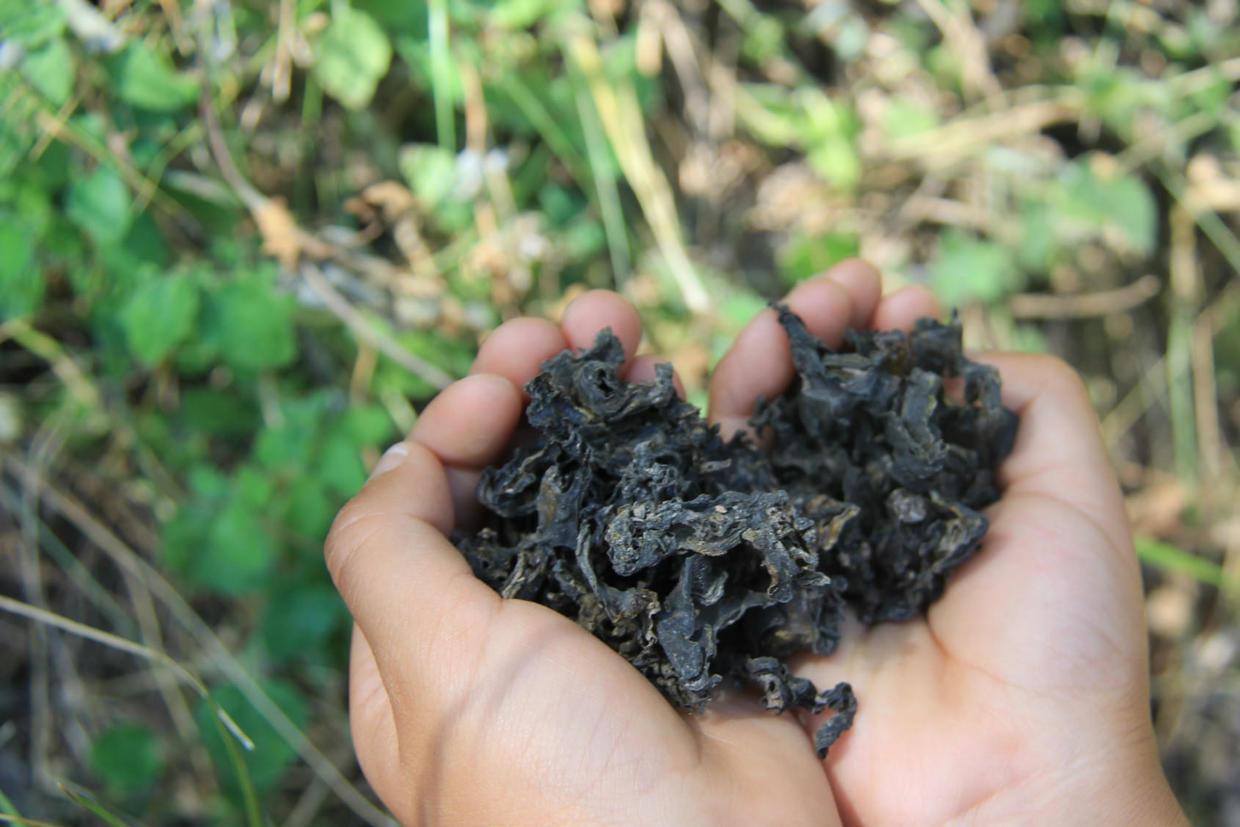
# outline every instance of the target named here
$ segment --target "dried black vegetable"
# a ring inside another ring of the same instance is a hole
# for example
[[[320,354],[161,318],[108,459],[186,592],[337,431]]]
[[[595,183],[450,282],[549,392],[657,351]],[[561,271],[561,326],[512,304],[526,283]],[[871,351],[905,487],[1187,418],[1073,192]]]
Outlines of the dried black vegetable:
[[[981,509],[998,498],[994,469],[1012,448],[1017,418],[1000,405],[997,372],[963,358],[959,325],[922,320],[912,332],[852,332],[838,353],[818,342],[795,315],[781,306],[778,314],[791,342],[797,377],[783,396],[760,404],[752,421],[763,447],[741,434],[728,442],[674,391],[670,367],[661,365],[654,383],[637,385],[619,379],[623,356],[619,341],[605,330],[587,352],[558,354],[530,383],[527,418],[536,438],[502,465],[485,471],[477,492],[489,520],[476,534],[455,538],[477,575],[506,597],[538,601],[577,621],[642,671],[675,705],[700,712],[722,681],[738,681],[757,689],[767,709],[835,710],[813,739],[821,756],[851,723],[857,703],[847,683],[824,691],[787,670],[786,659],[801,651],[829,654],[837,644],[845,607],[866,623],[914,618],[941,594],[947,576],[977,550],[988,526]],[[959,393],[949,393],[944,382],[957,382]]]

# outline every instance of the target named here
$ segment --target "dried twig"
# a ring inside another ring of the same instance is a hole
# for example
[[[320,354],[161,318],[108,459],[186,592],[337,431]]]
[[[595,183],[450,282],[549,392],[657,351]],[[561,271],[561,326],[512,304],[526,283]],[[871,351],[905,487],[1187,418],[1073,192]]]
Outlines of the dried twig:
[[[1020,136],[1039,132],[1054,124],[1074,120],[1079,117],[1083,107],[1082,95],[1073,88],[1062,88],[1050,97],[1017,104],[974,116],[962,116],[934,129],[910,138],[893,141],[888,145],[886,155],[893,160],[917,161],[932,167],[948,166],[982,148]]]
[[[452,376],[407,350],[389,336],[373,326],[333,287],[313,264],[306,262],[301,265],[300,273],[305,281],[320,298],[326,307],[343,322],[358,339],[373,347],[398,364],[437,388],[444,388],[454,380]]]
[[[1197,435],[1200,467],[1202,471],[1204,495],[1209,498],[1210,485],[1220,474],[1224,457],[1234,459],[1227,450],[1218,413],[1218,399],[1213,349],[1214,331],[1214,322],[1208,313],[1201,313],[1193,325],[1191,333],[1191,360]]]
[[[1112,452],[1118,443],[1148,409],[1152,401],[1164,392],[1166,379],[1165,360],[1163,356],[1158,356],[1147,365],[1139,381],[1102,419],[1101,428],[1105,444]],[[1208,319],[1211,338],[1215,336],[1226,322],[1240,309],[1240,281],[1234,281],[1209,304],[1201,314],[1201,318]]]
[[[143,658],[167,668],[204,698],[209,698],[209,691],[202,681],[174,659],[165,653],[89,625],[78,622],[58,614],[0,594],[0,609],[47,626],[51,626],[111,648]],[[222,723],[248,751],[254,748],[253,742],[227,712],[221,709],[217,713]]]
[[[294,0],[279,0],[279,5],[275,53],[272,60],[271,80],[272,98],[276,103],[282,103],[288,99],[290,93],[293,61],[291,41],[295,35],[294,27],[296,22]]]
[[[617,88],[606,77],[602,68],[602,57],[594,40],[587,35],[576,35],[567,42],[566,51],[585,77],[605,132],[636,195],[657,243],[687,306],[693,313],[705,313],[711,306],[711,300],[685,249],[673,195],[669,184],[654,160],[644,130],[644,121],[632,87]]]
[[[51,822],[38,820],[16,815],[11,815],[4,813],[0,813],[0,823],[9,823],[19,825],[22,827],[63,827],[63,825]]]
[[[86,409],[94,410],[101,407],[101,398],[99,390],[78,363],[62,346],[57,340],[31,326],[26,320],[18,318],[0,324],[0,343],[11,338],[25,349],[47,362],[72,396]]]
[[[75,525],[92,543],[107,554],[119,568],[143,579],[153,595],[158,599],[206,651],[211,663],[223,672],[276,731],[351,810],[366,823],[375,827],[392,827],[394,821],[376,807],[345,778],[335,764],[325,756],[270,698],[244,666],[236,659],[211,628],[188,604],[172,584],[128,546],[76,499],[37,477],[29,466],[11,457],[0,457],[0,464],[21,481],[30,480],[41,487],[42,501]]]
[[[264,250],[279,259],[284,266],[293,269],[299,260],[308,257],[333,260],[347,266],[352,263],[352,257],[345,251],[301,229],[287,208],[281,202],[268,198],[251,185],[239,171],[224,140],[218,119],[209,99],[204,96],[201,108],[209,145],[225,180],[250,212],[264,238]],[[442,389],[453,381],[453,377],[409,351],[388,335],[371,324],[337,291],[327,282],[312,264],[303,261],[299,273],[328,309],[342,321],[358,339],[366,342],[434,387]]]
[[[1161,289],[1161,283],[1157,276],[1148,274],[1127,285],[1113,289],[1081,294],[1062,295],[1058,294],[1020,294],[1010,297],[1009,308],[1015,319],[1050,319],[1083,318],[1129,312],[1157,295]]]
[[[966,4],[957,4],[957,13],[950,12],[941,0],[917,0],[918,4],[940,31],[948,45],[960,56],[962,64],[962,78],[965,88],[972,93],[985,96],[996,95],[1002,90],[990,64],[986,38],[976,26]]]

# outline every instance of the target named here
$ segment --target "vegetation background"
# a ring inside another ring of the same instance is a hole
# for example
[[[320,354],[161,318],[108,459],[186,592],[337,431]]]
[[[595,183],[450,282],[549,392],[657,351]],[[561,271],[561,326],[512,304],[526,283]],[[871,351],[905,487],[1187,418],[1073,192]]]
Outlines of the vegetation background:
[[[1240,33],[1236,0],[783,0],[102,0],[0,0],[0,822],[325,825],[384,822],[356,768],[347,735],[344,676],[348,619],[324,574],[319,546],[334,512],[359,486],[380,449],[408,428],[436,389],[465,371],[483,334],[519,313],[555,315],[580,290],[614,287],[641,309],[651,350],[670,356],[695,401],[729,338],[769,299],[847,255],[864,254],[899,283],[927,283],[962,314],[973,346],[1059,352],[1085,374],[1134,517],[1147,584],[1157,730],[1173,784],[1196,824],[1240,824],[1240,471],[1240,241]]]

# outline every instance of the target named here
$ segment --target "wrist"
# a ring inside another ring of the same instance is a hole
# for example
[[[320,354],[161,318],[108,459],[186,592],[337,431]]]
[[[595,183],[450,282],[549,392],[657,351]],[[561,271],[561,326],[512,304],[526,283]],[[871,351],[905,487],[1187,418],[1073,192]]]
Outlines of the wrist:
[[[1055,812],[1097,825],[1124,825],[1158,827],[1187,826],[1188,822],[1173,793],[1159,762],[1156,747],[1151,736],[1147,748],[1134,755],[1115,756],[1110,762],[1092,771],[1082,771],[1077,779],[1069,781],[1062,798],[1049,812]]]
[[[1187,827],[1188,822],[1173,793],[1160,765],[1152,730],[1135,742],[1117,743],[1074,759],[1066,759],[1043,775],[1030,778],[1004,795],[983,803],[971,814],[977,823],[1007,823],[1011,820],[1030,823],[1144,826],[1155,827]]]

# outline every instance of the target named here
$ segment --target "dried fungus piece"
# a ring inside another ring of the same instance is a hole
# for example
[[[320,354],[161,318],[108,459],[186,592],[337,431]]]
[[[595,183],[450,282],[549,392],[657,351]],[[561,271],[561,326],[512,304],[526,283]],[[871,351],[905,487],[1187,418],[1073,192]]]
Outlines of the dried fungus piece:
[[[778,316],[789,337],[798,376],[784,396],[760,405],[752,423],[770,439],[769,459],[778,482],[799,502],[820,494],[854,505],[858,512],[824,570],[846,582],[845,600],[865,624],[915,618],[941,594],[947,577],[979,548],[988,524],[980,510],[999,498],[994,469],[1012,448],[1017,422],[1015,414],[1001,407],[998,371],[964,358],[959,325],[920,320],[911,332],[849,332],[845,352],[835,353],[813,337],[795,315],[781,306]],[[962,378],[961,400],[953,403],[943,380]]]
[[[962,357],[959,325],[921,321],[912,333],[852,332],[843,351],[833,352],[811,336],[794,313],[779,307],[798,375],[785,395],[761,404],[751,423],[768,447],[760,450],[743,435],[728,442],[674,391],[670,367],[661,365],[652,384],[635,385],[619,378],[624,355],[618,339],[605,330],[590,350],[553,356],[529,385],[527,418],[536,438],[482,476],[477,496],[490,518],[481,530],[455,539],[477,574],[505,597],[538,601],[573,619],[623,656],[679,707],[700,712],[725,680],[754,687],[768,710],[835,711],[814,735],[820,756],[852,723],[857,701],[847,683],[822,692],[808,680],[790,673],[785,660],[802,651],[828,655],[837,645],[845,605],[866,623],[913,618],[941,594],[946,578],[978,548],[988,524],[979,510],[998,497],[993,469],[1010,450],[1017,420],[1000,406],[997,374]],[[961,398],[953,402],[944,380],[960,378]]]

